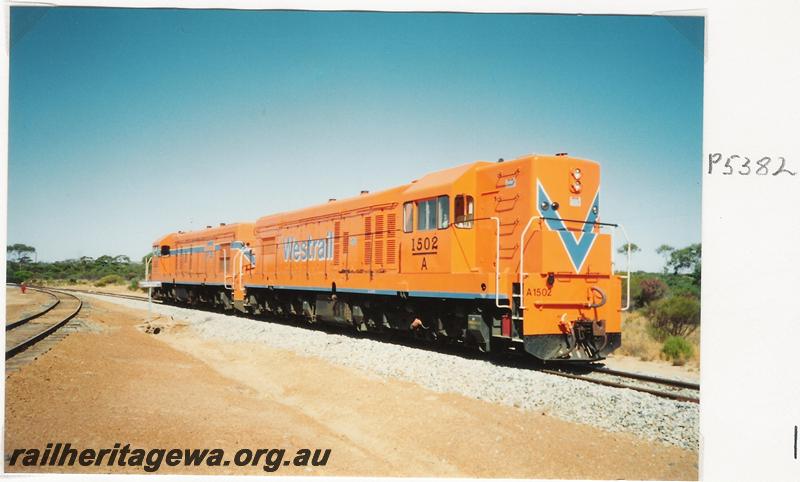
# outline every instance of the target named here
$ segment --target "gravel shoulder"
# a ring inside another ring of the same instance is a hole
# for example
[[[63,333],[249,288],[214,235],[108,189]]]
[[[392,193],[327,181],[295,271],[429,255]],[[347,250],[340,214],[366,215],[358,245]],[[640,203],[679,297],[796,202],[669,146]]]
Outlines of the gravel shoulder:
[[[533,411],[543,411],[562,420],[587,424],[604,430],[631,433],[639,437],[696,451],[699,444],[699,405],[673,401],[638,392],[607,387],[530,370],[497,365],[485,360],[469,358],[422,349],[273,323],[158,304],[153,313],[185,320],[194,332],[202,338],[232,342],[253,342],[303,355],[319,357],[340,366],[355,368],[374,375],[413,382],[437,392],[456,393],[475,399]],[[113,299],[114,303],[130,307],[141,307],[141,302]]]
[[[98,330],[71,334],[44,356],[6,378],[6,454],[13,447],[41,447],[54,440],[68,440],[86,447],[109,447],[120,441],[143,447],[223,447],[231,451],[241,447],[332,448],[329,466],[309,471],[288,466],[278,474],[488,477],[697,480],[697,451],[672,444],[644,440],[630,431],[613,433],[586,423],[574,423],[554,414],[560,405],[571,404],[570,398],[531,398],[531,394],[552,390],[544,381],[527,379],[523,375],[498,373],[492,365],[422,350],[233,317],[154,305],[161,318],[143,324],[146,313],[141,302],[113,299],[113,303],[85,295],[89,302],[85,316]],[[186,470],[178,467],[162,469],[163,473],[264,474],[260,467]],[[488,375],[498,380],[486,390],[506,390],[506,381],[527,395],[504,394],[498,402],[481,391]],[[459,388],[436,378],[446,374],[464,375],[462,361],[474,376]],[[626,402],[623,394],[597,401],[610,413]],[[569,387],[562,395],[581,396],[587,387]],[[107,472],[107,467],[88,467],[80,471]],[[414,380],[413,373],[431,380]],[[564,412],[581,411],[580,405]]]

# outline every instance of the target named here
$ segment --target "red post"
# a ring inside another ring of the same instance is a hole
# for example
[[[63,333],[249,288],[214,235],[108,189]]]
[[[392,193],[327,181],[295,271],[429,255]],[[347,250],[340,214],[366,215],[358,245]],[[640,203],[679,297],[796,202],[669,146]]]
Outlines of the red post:
[[[511,317],[507,314],[503,314],[501,317],[501,335],[504,337],[511,337],[512,333],[511,322]]]

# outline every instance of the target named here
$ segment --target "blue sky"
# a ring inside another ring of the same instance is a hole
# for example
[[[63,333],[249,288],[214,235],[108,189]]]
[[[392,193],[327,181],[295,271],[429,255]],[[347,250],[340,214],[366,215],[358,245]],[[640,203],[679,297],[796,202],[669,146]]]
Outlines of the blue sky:
[[[622,223],[643,251],[634,257],[635,268],[657,270],[663,265],[654,248],[664,243],[679,247],[700,241],[703,18],[533,15],[345,13],[50,8],[13,8],[11,15],[8,242],[35,245],[41,261],[119,253],[141,258],[156,237],[171,231],[195,229],[216,223],[253,220],[264,215],[404,183],[429,172],[476,160],[509,159],[527,154],[565,152],[602,163],[602,221]]]

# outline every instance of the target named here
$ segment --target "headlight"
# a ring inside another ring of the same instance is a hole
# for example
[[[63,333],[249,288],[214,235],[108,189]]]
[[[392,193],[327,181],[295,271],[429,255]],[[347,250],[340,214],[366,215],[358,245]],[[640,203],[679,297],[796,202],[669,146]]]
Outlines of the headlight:
[[[582,187],[581,183],[579,181],[575,181],[571,186],[573,192],[578,193],[581,191]]]
[[[582,176],[581,171],[579,168],[575,168],[572,172],[572,176],[573,176],[575,180],[580,180]]]

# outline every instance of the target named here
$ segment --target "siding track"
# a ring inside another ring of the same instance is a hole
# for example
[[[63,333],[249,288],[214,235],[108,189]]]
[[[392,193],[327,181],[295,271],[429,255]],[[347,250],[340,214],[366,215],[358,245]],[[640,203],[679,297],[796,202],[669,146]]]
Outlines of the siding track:
[[[74,295],[56,290],[38,288],[39,291],[47,292],[56,298],[57,302],[47,309],[23,322],[14,322],[15,326],[7,328],[6,339],[6,352],[5,359],[8,360],[27,350],[52,334],[65,325],[77,315],[81,309],[83,304],[81,300]]]

